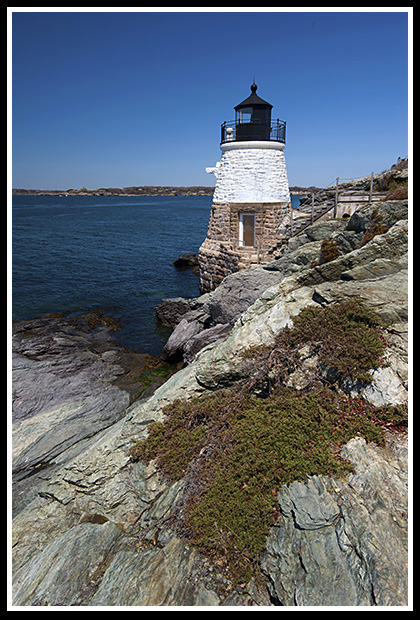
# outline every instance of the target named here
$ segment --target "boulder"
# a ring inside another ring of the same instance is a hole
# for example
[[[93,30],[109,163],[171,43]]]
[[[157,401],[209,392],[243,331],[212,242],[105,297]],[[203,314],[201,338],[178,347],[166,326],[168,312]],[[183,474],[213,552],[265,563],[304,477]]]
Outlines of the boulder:
[[[189,341],[201,331],[201,328],[199,320],[189,320],[183,317],[168,339],[161,353],[162,359],[169,362],[174,362],[182,359],[185,346],[189,343]]]
[[[407,519],[407,487],[406,444],[403,439],[389,438],[386,450],[370,444],[360,437],[350,440],[342,450],[342,457],[351,461],[356,470],[344,480],[323,476],[315,476],[283,486],[277,496],[281,514],[271,532],[262,564],[263,570],[267,577],[272,598],[287,606],[398,606],[407,604],[407,549],[408,542]]]
[[[345,229],[347,231],[353,231],[357,233],[364,232],[376,225],[381,225],[384,229],[393,226],[398,220],[404,220],[408,218],[408,205],[407,200],[397,200],[393,201],[387,201],[375,203],[362,208],[356,211],[347,222]]]
[[[173,264],[176,268],[183,269],[197,267],[198,265],[198,254],[186,254],[184,255],[183,255],[173,262]]]
[[[229,324],[217,324],[207,329],[201,331],[184,344],[183,349],[183,359],[185,363],[189,364],[193,362],[199,352],[207,346],[218,341],[226,336],[231,330],[233,326]]]
[[[156,309],[159,319],[169,324],[178,317],[178,320],[160,355],[165,361],[178,361],[183,359],[185,363],[191,363],[199,351],[206,345],[227,335],[235,322],[256,300],[263,292],[273,284],[279,281],[279,274],[266,272],[261,266],[228,275],[215,291],[203,295],[195,299],[185,299],[177,298],[164,300]]]
[[[154,308],[158,319],[164,326],[173,327],[181,321],[182,316],[191,310],[191,300],[179,297],[177,298],[172,298],[164,299]]]
[[[257,266],[238,272],[234,273],[226,277],[210,296],[207,306],[208,313],[214,323],[233,323],[259,298],[262,293],[274,284],[279,283],[279,278],[278,274],[268,272],[261,266]]]

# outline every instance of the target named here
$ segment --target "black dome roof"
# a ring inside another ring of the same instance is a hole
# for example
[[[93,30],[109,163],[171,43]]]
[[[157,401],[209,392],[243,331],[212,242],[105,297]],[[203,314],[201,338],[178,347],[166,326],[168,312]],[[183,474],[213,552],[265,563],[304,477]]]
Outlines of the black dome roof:
[[[256,94],[257,86],[254,82],[251,86],[251,95],[235,107],[234,109],[237,110],[243,107],[254,106],[258,105],[259,106],[263,106],[271,108],[273,107],[271,104],[261,98]]]

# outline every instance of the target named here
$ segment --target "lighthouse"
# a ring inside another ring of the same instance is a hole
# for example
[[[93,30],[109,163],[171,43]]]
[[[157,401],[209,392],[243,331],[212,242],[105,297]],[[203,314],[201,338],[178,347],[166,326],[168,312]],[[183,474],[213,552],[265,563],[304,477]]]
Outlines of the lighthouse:
[[[221,159],[214,167],[206,168],[207,172],[216,174],[216,181],[207,235],[199,250],[200,288],[201,293],[212,291],[230,273],[270,260],[270,251],[279,240],[278,229],[290,206],[290,196],[284,152],[285,144],[286,122],[272,119],[272,105],[257,95],[257,85],[253,82],[250,95],[235,107],[235,121],[224,121],[221,127]]]

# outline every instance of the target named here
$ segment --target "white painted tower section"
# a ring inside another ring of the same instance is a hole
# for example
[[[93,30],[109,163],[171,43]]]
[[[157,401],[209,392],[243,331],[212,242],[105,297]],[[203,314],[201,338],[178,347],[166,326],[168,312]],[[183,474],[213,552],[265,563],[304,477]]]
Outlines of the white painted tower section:
[[[228,141],[221,144],[222,157],[215,167],[205,169],[209,173],[215,173],[217,180],[213,197],[213,202],[224,203],[277,203],[290,202],[290,197],[283,143],[272,141]]]

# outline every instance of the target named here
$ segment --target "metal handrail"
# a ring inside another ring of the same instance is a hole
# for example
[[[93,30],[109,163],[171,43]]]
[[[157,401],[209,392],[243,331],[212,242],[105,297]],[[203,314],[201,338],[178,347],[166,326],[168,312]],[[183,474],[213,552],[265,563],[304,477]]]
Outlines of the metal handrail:
[[[277,119],[269,124],[257,121],[248,122],[226,121],[221,125],[221,143],[232,141],[259,140],[264,140],[275,141],[285,143],[286,139],[286,122]]]

